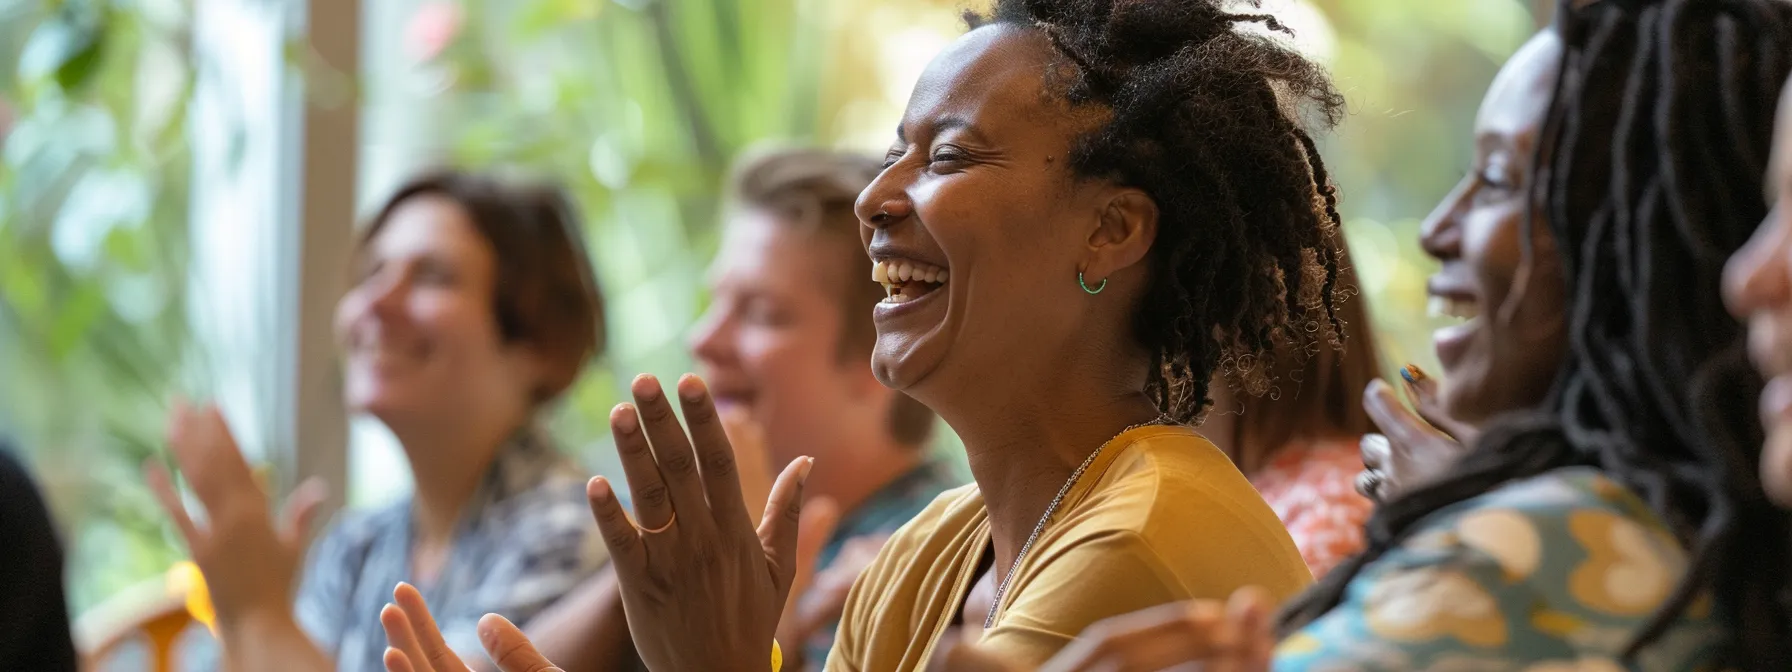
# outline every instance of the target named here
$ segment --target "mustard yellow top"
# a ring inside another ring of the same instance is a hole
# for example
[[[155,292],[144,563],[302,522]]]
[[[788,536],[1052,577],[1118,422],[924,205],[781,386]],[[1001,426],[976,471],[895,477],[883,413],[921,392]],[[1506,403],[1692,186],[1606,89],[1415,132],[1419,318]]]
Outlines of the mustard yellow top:
[[[1312,581],[1301,555],[1277,517],[1227,457],[1203,437],[1186,427],[1148,426],[1125,432],[1111,440],[1062,502],[1058,512],[1021,563],[1008,593],[996,608],[996,625],[981,636],[984,649],[1012,663],[1038,666],[1097,620],[1172,601],[1194,598],[1227,598],[1237,587],[1260,585],[1280,599],[1293,595]],[[826,670],[830,672],[886,672],[924,669],[936,641],[953,624],[991,541],[987,510],[975,484],[945,492],[896,534],[853,586]]]

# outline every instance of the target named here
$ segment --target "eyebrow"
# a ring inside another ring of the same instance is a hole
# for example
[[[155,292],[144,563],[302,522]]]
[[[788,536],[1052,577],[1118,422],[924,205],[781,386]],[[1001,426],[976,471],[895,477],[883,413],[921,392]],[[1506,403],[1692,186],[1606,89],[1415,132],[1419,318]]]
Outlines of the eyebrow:
[[[981,137],[981,132],[970,120],[962,116],[953,114],[928,122],[935,134],[951,130],[963,130],[971,134]],[[896,131],[896,135],[899,142],[907,145],[908,141],[904,122],[899,122]]]

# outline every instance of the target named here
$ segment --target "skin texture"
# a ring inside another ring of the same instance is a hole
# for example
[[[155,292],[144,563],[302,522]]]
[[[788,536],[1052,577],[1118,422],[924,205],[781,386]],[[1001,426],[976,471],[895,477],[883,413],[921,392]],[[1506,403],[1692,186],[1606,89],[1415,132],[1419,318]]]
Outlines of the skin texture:
[[[1760,418],[1767,435],[1759,466],[1763,488],[1780,507],[1792,507],[1792,88],[1787,88],[1781,99],[1768,175],[1765,183],[1766,201],[1773,208],[1749,242],[1732,257],[1725,270],[1724,296],[1731,312],[1748,323],[1749,355],[1767,382],[1760,399]]]
[[[1472,427],[1502,412],[1524,408],[1542,401],[1562,363],[1567,348],[1565,278],[1546,223],[1532,214],[1533,160],[1563,48],[1558,34],[1547,29],[1533,37],[1502,68],[1485,96],[1475,123],[1475,161],[1471,171],[1432,213],[1422,228],[1420,244],[1442,267],[1427,283],[1434,301],[1446,300],[1469,308],[1477,317],[1439,330],[1433,337],[1445,381],[1440,387],[1426,377],[1404,385],[1418,412],[1406,409],[1387,382],[1375,381],[1365,392],[1365,407],[1384,433],[1364,438],[1363,453],[1368,471],[1358,488],[1380,499],[1443,473],[1466,449],[1462,446],[1475,436]],[[1523,247],[1527,223],[1530,227],[1530,252]]]

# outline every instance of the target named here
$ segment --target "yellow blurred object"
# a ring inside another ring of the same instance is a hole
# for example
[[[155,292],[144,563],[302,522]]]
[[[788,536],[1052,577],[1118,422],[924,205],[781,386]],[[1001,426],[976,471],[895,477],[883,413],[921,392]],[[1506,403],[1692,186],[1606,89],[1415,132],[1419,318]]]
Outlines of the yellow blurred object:
[[[188,560],[174,564],[168,575],[169,594],[179,596],[184,595],[186,610],[193,619],[203,624],[215,633],[215,613],[203,575],[197,566]]]
[[[782,656],[781,649],[776,639],[773,639],[771,657],[771,668],[772,672],[780,672],[782,664]]]

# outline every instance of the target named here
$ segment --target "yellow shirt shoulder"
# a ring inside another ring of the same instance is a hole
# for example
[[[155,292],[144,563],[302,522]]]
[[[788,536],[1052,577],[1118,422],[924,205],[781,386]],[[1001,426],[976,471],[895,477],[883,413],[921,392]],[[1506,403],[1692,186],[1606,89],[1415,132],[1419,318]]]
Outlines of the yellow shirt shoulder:
[[[1194,431],[1183,427],[1149,426],[1128,431],[1110,441],[1060,505],[1059,510],[1021,564],[1002,603],[996,606],[996,626],[983,634],[983,645],[1013,662],[1039,665],[1094,621],[1168,602],[1193,598],[1223,598],[1243,585],[1263,586],[1278,598],[1290,596],[1312,581],[1301,556],[1279,520],[1222,452]],[[945,493],[894,536],[852,589],[827,669],[874,671],[922,669],[939,637],[952,626],[989,543],[988,512],[974,483]]]

